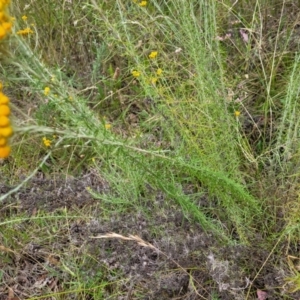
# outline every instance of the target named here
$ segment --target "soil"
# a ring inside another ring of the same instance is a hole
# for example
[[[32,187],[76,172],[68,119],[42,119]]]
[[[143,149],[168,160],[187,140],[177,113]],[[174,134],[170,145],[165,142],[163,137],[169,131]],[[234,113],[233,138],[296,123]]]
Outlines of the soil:
[[[182,213],[180,208],[167,199],[161,191],[154,191],[148,188],[150,194],[141,198],[143,210],[130,205],[125,209],[113,211],[114,204],[105,202],[100,196],[114,193],[107,183],[93,170],[78,178],[38,175],[0,204],[0,220],[19,215],[27,217],[16,226],[26,233],[33,225],[31,220],[43,212],[57,215],[65,213],[73,217],[62,223],[52,239],[38,238],[31,238],[18,249],[8,249],[0,230],[0,300],[31,299],[112,299],[120,300],[139,299],[183,299],[187,300],[206,299],[246,299],[250,287],[249,299],[300,299],[300,293],[288,293],[284,278],[290,275],[287,268],[286,245],[279,246],[280,250],[268,259],[269,252],[265,250],[263,241],[258,238],[252,245],[224,245],[211,233],[203,231],[201,227]],[[73,291],[72,282],[78,277],[85,285],[85,289]],[[91,281],[101,287],[101,295],[88,287]],[[13,188],[0,183],[0,196],[6,193]],[[71,263],[77,262],[80,275],[74,274],[76,269]],[[90,190],[97,191],[98,198],[92,195]],[[62,292],[69,291],[57,297],[52,294]],[[108,236],[109,233],[119,234],[119,237]],[[258,270],[263,266],[260,274],[255,278]],[[294,249],[294,255],[300,249]],[[41,228],[42,233],[47,228]]]

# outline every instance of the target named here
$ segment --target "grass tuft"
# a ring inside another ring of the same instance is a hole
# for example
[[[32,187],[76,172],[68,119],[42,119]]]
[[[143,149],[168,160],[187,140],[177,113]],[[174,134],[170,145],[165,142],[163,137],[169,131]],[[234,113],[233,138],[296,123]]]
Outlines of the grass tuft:
[[[163,192],[165,204],[183,213],[190,224],[197,224],[224,247],[255,247],[252,242],[259,241],[258,249],[269,252],[261,266],[253,268],[248,276],[254,278],[245,297],[249,299],[254,290],[254,282],[262,273],[264,266],[281,251],[281,243],[287,243],[285,252],[294,254],[299,235],[299,104],[300,58],[298,54],[297,21],[298,5],[283,1],[207,1],[93,1],[45,1],[39,3],[16,0],[11,4],[11,13],[16,18],[11,38],[5,41],[6,57],[0,67],[5,93],[11,98],[15,134],[12,140],[12,156],[3,163],[0,176],[5,179],[5,185],[13,183],[14,187],[0,195],[0,204],[9,202],[16,193],[21,193],[37,174],[50,177],[60,173],[64,176],[80,176],[92,170],[106,180],[110,192],[104,193],[93,186],[84,188],[94,200],[105,205],[105,219],[114,218],[114,212],[129,214],[154,208],[152,218],[162,215],[153,191]],[[87,249],[71,258],[59,252],[64,291],[49,292],[46,297],[89,299],[103,299],[110,293],[122,294],[123,279],[104,268],[96,274],[89,273],[85,266],[100,263]],[[10,238],[20,223],[30,222],[30,227],[37,234],[41,228],[51,228],[36,239],[40,243],[53,243],[58,227],[68,228],[74,216],[66,210],[58,213],[37,210],[41,215],[28,217],[13,213],[5,217],[1,223],[0,245],[8,262],[34,237],[29,231],[19,232],[17,237]],[[298,291],[299,277],[295,267],[287,280],[297,286],[291,292]],[[129,237],[151,248],[153,244]],[[96,216],[92,215],[75,217],[81,219],[91,219]],[[118,235],[120,239],[127,240],[126,235]],[[145,203],[145,195],[149,195],[149,202]],[[31,299],[43,299],[39,297],[30,295]],[[117,278],[113,283],[107,278]],[[211,296],[217,292],[212,288]]]

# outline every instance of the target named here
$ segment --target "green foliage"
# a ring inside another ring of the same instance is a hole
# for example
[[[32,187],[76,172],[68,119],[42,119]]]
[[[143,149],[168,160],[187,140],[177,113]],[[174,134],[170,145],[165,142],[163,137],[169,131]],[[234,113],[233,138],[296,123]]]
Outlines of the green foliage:
[[[149,1],[144,8],[134,1],[92,1],[84,4],[80,1],[48,1],[26,4],[23,0],[14,1],[12,9],[16,17],[16,29],[34,23],[35,33],[26,37],[14,36],[11,42],[14,48],[6,76],[10,87],[19,84],[30,93],[30,101],[25,103],[33,112],[16,120],[16,140],[23,140],[16,156],[30,160],[25,154],[33,144],[39,144],[39,158],[41,162],[48,152],[50,159],[43,172],[60,169],[73,173],[91,165],[108,180],[114,193],[107,201],[126,207],[139,204],[140,195],[144,193],[147,184],[166,193],[169,201],[178,204],[188,217],[200,223],[205,230],[214,232],[225,244],[237,243],[248,244],[258,232],[267,240],[275,234],[285,233],[294,242],[299,234],[299,216],[293,207],[297,199],[299,176],[299,129],[300,109],[299,104],[300,58],[291,42],[295,39],[292,25],[284,16],[283,11],[292,9],[277,1],[272,16],[276,24],[268,33],[262,30],[269,3],[261,5],[259,1],[240,1],[232,6],[232,1]],[[186,183],[192,183],[207,194],[211,206],[204,208],[193,202],[193,196],[185,192]],[[284,213],[285,223],[279,229],[276,223],[279,209]],[[45,135],[53,140],[50,148],[43,147],[40,138]],[[89,281],[83,289],[88,290],[97,283]],[[286,188],[293,191],[282,201]],[[20,19],[25,13],[28,17],[27,22]],[[266,249],[270,251],[273,246],[266,243]],[[51,90],[46,96],[45,87]],[[30,172],[37,167],[33,163]],[[19,94],[11,88],[11,93]]]

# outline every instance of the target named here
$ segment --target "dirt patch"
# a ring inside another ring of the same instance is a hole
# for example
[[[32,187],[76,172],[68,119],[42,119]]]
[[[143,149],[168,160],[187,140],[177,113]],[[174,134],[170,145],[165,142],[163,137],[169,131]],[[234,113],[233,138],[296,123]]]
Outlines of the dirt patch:
[[[252,245],[223,245],[213,234],[206,232],[197,224],[183,215],[180,209],[166,198],[162,192],[153,190],[140,201],[148,206],[129,206],[122,211],[113,211],[113,204],[108,204],[92,196],[89,189],[104,195],[112,192],[109,186],[96,172],[89,172],[80,178],[36,177],[0,204],[0,220],[6,220],[22,215],[23,219],[10,226],[0,222],[0,271],[0,300],[13,299],[35,299],[39,297],[46,299],[59,299],[49,295],[55,293],[62,299],[194,299],[246,299],[247,292],[252,283],[250,299],[257,299],[257,290],[265,290],[269,299],[282,299],[286,294],[284,278],[289,275],[284,267],[285,259],[282,253],[276,253],[268,260],[269,252],[263,248],[264,240],[253,241]],[[289,294],[286,299],[300,299],[300,293]],[[0,189],[2,195],[12,188],[1,184]],[[264,268],[255,280],[251,282],[263,264]],[[106,235],[113,232],[119,234],[118,238]],[[43,223],[36,229],[36,223],[40,218]],[[12,241],[7,242],[10,235]]]

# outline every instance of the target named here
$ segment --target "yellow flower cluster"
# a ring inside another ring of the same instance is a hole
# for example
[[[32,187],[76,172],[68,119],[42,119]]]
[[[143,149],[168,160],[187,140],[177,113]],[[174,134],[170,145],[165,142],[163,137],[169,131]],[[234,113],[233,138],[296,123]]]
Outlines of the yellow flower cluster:
[[[138,3],[138,0],[133,0],[133,2],[138,4],[140,6],[143,7],[147,6],[147,1],[141,1]]]
[[[9,103],[9,99],[2,91],[2,85],[0,82],[0,158],[6,158],[9,156],[11,149],[9,145],[8,144],[8,140],[11,135],[12,135],[13,131],[10,122],[9,118],[10,112]]]
[[[43,137],[42,141],[43,139],[43,143],[46,147],[50,147],[52,142],[50,141],[52,140],[50,140],[45,137]]]
[[[6,13],[6,9],[10,1],[11,0],[0,0],[0,40],[1,40],[6,37],[8,33],[10,33],[12,27],[12,23],[10,18],[8,14]]]
[[[159,77],[163,72],[164,71],[160,68],[158,68],[156,72],[156,73]]]
[[[241,111],[235,111],[234,113],[235,117],[239,117],[241,113],[239,112]]]
[[[133,77],[138,78],[141,74],[139,71],[133,70],[131,73]]]
[[[11,126],[9,117],[10,115],[9,98],[2,92],[3,86],[0,81],[0,158],[6,158],[9,156],[11,149],[8,142],[9,137],[12,135],[13,131]],[[12,25],[12,20],[7,13],[7,7],[11,0],[0,0],[0,41],[6,37],[11,31]]]
[[[28,27],[22,30],[17,31],[18,36],[19,35],[24,35],[22,36],[32,34],[33,32],[30,27]]]
[[[151,59],[155,59],[157,57],[158,53],[157,51],[153,51],[149,54],[149,58]]]
[[[50,92],[50,88],[48,86],[44,88],[44,95],[47,96],[48,96],[48,95]]]
[[[141,1],[139,4],[139,6],[143,7],[147,6],[147,1]]]
[[[156,75],[158,76],[152,77],[149,79],[149,83],[153,84],[154,85],[156,84],[159,79],[158,77],[162,75],[163,71],[161,68],[158,68],[156,71]],[[141,74],[142,73],[136,70],[133,70],[131,73],[133,77],[138,78]]]
[[[2,92],[3,86],[0,81],[0,158],[6,158],[9,156],[11,149],[8,142],[9,137],[12,135],[13,131],[11,126],[9,117],[10,115],[9,98]],[[12,27],[12,20],[7,13],[7,8],[11,0],[0,0],[0,41],[6,37],[11,31]]]

